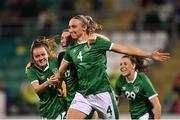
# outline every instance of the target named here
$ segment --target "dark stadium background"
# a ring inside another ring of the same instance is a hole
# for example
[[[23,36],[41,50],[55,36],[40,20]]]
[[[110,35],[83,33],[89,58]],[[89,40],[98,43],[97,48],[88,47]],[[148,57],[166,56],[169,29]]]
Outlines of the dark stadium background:
[[[46,37],[61,34],[61,31],[68,26],[68,20],[75,15],[80,14],[89,15],[93,17],[98,23],[103,25],[103,34],[107,36],[114,42],[122,44],[130,45],[142,48],[146,50],[153,50],[157,48],[161,48],[165,51],[171,53],[172,59],[166,63],[161,63],[150,61],[150,66],[148,74],[159,94],[160,101],[162,106],[162,118],[167,119],[176,119],[180,118],[180,41],[180,0],[1,0],[0,7],[0,118],[38,118],[37,105],[38,98],[35,95],[30,86],[30,84],[25,75],[25,66],[30,59],[29,49],[33,40],[39,37],[46,36]],[[116,54],[108,54],[108,68],[107,70],[111,79],[112,86],[114,86],[115,81],[120,73],[118,68],[121,55]],[[119,106],[120,118],[129,118],[127,101],[122,97]]]

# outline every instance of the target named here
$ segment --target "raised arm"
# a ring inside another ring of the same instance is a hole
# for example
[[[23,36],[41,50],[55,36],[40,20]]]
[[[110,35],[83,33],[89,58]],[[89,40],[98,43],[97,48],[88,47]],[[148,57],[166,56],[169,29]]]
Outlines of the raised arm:
[[[169,60],[170,58],[170,54],[168,53],[159,52],[161,51],[158,49],[154,51],[150,52],[151,51],[146,51],[139,48],[134,47],[130,47],[123,45],[113,43],[111,50],[115,52],[120,53],[139,56],[150,58],[157,61],[164,62]]]

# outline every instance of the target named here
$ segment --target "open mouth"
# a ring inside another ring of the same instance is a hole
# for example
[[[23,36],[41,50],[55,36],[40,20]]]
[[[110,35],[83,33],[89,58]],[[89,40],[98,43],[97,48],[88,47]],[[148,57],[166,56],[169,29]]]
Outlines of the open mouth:
[[[127,71],[126,68],[122,68],[121,71],[122,72],[126,72]]]
[[[42,64],[46,63],[46,59],[43,59],[38,62],[41,64]]]

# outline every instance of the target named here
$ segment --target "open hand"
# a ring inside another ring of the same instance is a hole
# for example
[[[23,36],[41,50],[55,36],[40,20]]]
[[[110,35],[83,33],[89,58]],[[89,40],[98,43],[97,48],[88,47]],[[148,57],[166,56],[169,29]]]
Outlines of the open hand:
[[[154,50],[152,53],[151,58],[154,60],[161,61],[159,62],[164,62],[168,61],[171,57],[170,58],[170,53],[165,53],[161,52],[161,49],[157,49],[158,50]]]

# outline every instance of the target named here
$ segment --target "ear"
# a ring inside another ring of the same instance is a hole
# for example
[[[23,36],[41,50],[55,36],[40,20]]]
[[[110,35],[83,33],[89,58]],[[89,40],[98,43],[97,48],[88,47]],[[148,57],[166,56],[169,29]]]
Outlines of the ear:
[[[133,69],[137,68],[136,67],[136,64],[133,64]]]
[[[84,25],[83,27],[83,31],[86,31],[87,29],[87,25]]]

